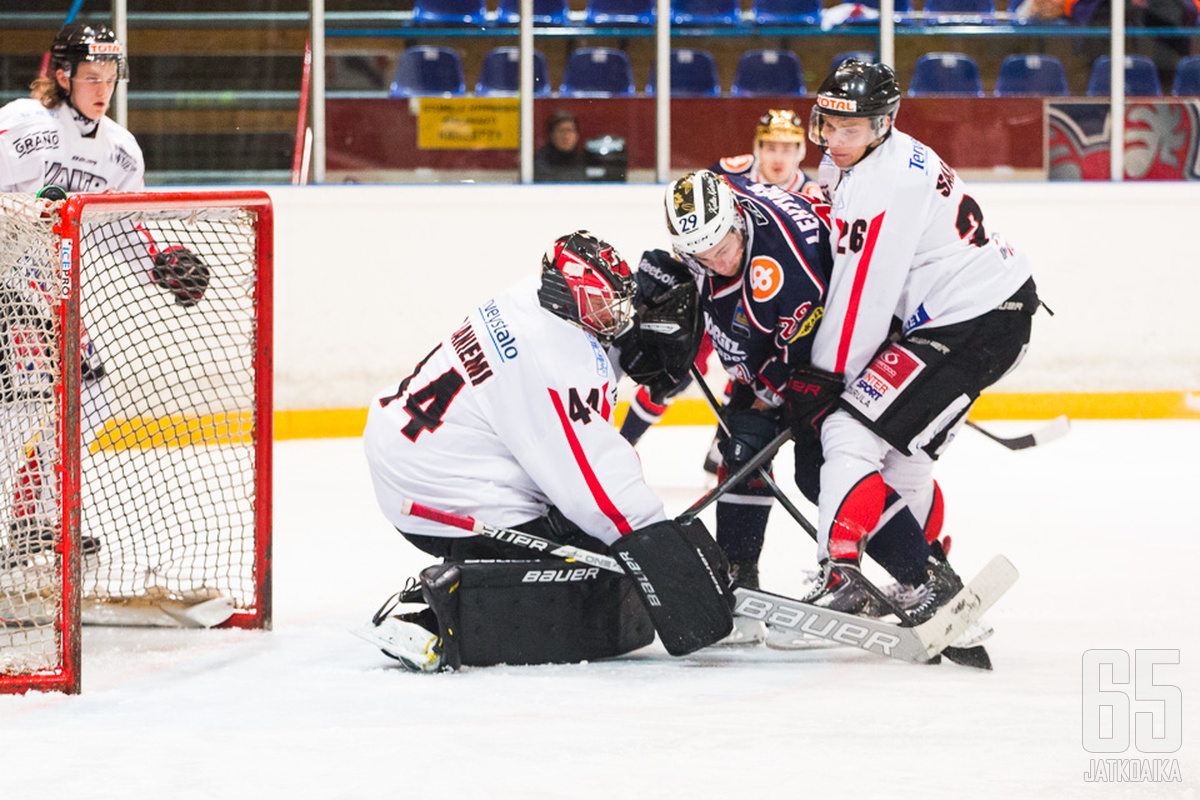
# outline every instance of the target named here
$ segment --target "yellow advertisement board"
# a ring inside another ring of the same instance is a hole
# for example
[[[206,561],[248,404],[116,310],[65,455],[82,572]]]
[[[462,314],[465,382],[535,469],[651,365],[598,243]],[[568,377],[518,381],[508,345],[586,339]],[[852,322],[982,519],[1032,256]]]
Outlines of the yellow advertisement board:
[[[419,98],[418,125],[418,148],[423,149],[519,149],[519,102],[517,98],[431,98]]]

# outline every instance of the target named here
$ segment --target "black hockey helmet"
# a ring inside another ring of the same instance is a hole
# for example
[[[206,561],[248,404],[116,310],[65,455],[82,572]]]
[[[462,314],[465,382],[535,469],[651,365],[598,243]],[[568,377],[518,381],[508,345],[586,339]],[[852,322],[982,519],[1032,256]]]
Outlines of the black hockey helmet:
[[[893,69],[885,64],[864,62],[852,57],[841,62],[822,83],[817,91],[816,102],[810,115],[809,138],[818,144],[825,145],[820,130],[820,122],[823,115],[872,119],[872,127],[878,133],[883,133],[883,118],[894,121],[901,100],[901,92]]]
[[[552,313],[589,331],[607,342],[625,330],[632,321],[635,282],[627,264],[613,246],[590,233],[582,230],[558,238],[546,251],[542,260],[541,285],[537,294],[541,305]]]
[[[69,76],[73,76],[78,64],[82,62],[114,62],[117,66],[117,80],[124,80],[127,75],[127,62],[124,47],[112,30],[101,24],[70,23],[62,27],[57,33],[51,48],[51,56],[55,69],[61,69]]]

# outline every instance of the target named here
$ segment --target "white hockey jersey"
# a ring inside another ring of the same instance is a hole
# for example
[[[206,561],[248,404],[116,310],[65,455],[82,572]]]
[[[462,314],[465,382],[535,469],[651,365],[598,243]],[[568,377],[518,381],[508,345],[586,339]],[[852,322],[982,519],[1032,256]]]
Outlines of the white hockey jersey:
[[[404,498],[451,512],[473,516],[491,525],[510,527],[544,515],[549,503],[589,534],[605,542],[665,518],[662,503],[645,482],[636,452],[611,424],[618,377],[604,349],[593,335],[543,309],[536,295],[540,280],[535,275],[472,311],[462,325],[427,356],[412,375],[372,400],[363,439],[377,499],[386,519],[406,533],[453,537],[473,535],[467,531],[400,513]]]
[[[877,149],[853,167],[843,170],[833,192],[832,208],[834,264],[823,317],[813,345],[813,363],[818,367],[851,376],[859,374],[889,335],[893,317],[900,319],[905,335],[921,327],[939,327],[970,320],[996,308],[1032,276],[1027,258],[987,231],[981,206],[967,193],[962,180],[928,146],[896,130]]]
[[[11,102],[0,109],[0,192],[36,192],[48,185],[58,185],[70,192],[141,191],[144,187],[144,161],[142,152],[133,135],[108,117],[102,117],[97,123],[84,117],[65,103],[54,109],[45,109],[38,100],[23,98]]]

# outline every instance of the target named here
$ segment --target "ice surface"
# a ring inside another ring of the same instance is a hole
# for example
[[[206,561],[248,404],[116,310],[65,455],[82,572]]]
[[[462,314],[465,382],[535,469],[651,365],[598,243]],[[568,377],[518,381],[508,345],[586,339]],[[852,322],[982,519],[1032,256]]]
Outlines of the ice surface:
[[[1197,797],[1200,784],[1200,637],[1196,626],[1200,422],[1077,422],[1066,439],[1015,454],[966,430],[938,466],[957,569],[971,576],[996,552],[1009,556],[1023,577],[987,616],[998,631],[988,645],[996,670],[989,674],[952,665],[914,666],[846,648],[784,653],[763,648],[707,651],[674,660],[657,644],[621,660],[581,665],[469,669],[457,674],[411,675],[348,633],[429,560],[394,534],[376,510],[358,440],[282,441],[275,450],[275,628],[272,632],[84,629],[83,695],[0,696],[0,729],[5,734],[1,800],[72,797],[171,800],[198,798],[685,798]],[[1180,649],[1181,664],[1155,670],[1156,681],[1180,686],[1184,700],[1183,748],[1171,754],[1116,756],[1178,758],[1183,784],[1088,784],[1082,778],[1092,756],[1082,748],[1082,654],[1091,647]],[[708,487],[700,467],[711,433],[703,428],[661,427],[648,433],[640,448],[646,474],[672,511],[682,511]],[[814,546],[778,507],[772,517],[762,568],[764,588],[791,593],[812,563]],[[1026,431],[1039,423],[989,423],[1004,436]],[[788,486],[790,449],[777,459],[776,477]],[[802,510],[816,513],[791,489]]]

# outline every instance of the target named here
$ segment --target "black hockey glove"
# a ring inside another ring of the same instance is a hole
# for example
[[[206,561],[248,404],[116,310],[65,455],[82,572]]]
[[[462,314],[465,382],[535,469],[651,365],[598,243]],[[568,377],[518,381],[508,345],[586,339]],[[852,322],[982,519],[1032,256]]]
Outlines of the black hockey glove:
[[[731,471],[735,471],[741,464],[751,459],[770,443],[779,431],[778,415],[776,411],[747,408],[728,413],[725,420],[730,434],[720,447],[725,466]]]
[[[686,379],[698,353],[703,334],[703,324],[698,291],[691,281],[678,285],[650,301],[635,314],[633,328],[614,342],[620,350],[619,361],[624,372],[636,382],[649,388],[652,395],[659,401]]]
[[[186,307],[194,306],[203,296],[209,284],[210,278],[210,270],[199,257],[184,246],[169,247],[153,256],[154,266],[150,272],[155,285],[173,292],[177,304]]]
[[[634,276],[636,285],[635,304],[639,306],[647,304],[650,298],[660,297],[668,291],[683,283],[696,283],[694,278],[686,265],[676,259],[668,252],[657,249],[644,252]]]
[[[785,394],[787,416],[795,437],[799,440],[805,437],[819,439],[821,425],[836,404],[844,388],[844,375],[823,370],[812,366],[797,368],[790,377]]]

